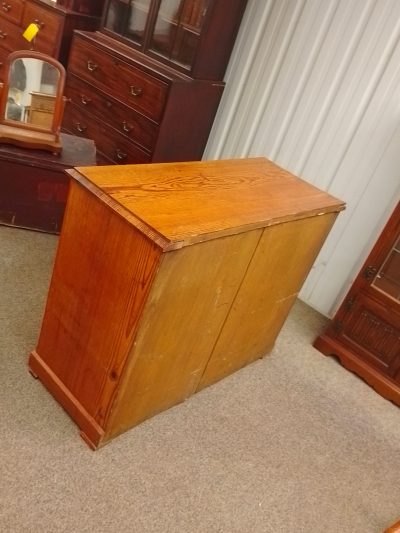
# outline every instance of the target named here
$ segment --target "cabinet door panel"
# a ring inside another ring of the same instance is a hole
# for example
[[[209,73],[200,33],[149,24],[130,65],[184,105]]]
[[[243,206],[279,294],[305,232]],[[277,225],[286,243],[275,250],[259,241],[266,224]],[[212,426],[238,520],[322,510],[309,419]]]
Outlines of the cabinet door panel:
[[[195,58],[198,45],[200,41],[202,26],[211,0],[166,0],[161,0],[159,9],[152,34],[149,49],[155,53],[177,65],[190,70]]]
[[[400,352],[400,316],[396,313],[387,309],[384,305],[372,298],[364,294],[360,294],[356,298],[355,302],[349,311],[348,317],[344,323],[342,332],[340,333],[341,341],[347,345],[349,349],[359,354],[372,365],[388,375],[393,376],[397,369],[398,365],[396,361]]]

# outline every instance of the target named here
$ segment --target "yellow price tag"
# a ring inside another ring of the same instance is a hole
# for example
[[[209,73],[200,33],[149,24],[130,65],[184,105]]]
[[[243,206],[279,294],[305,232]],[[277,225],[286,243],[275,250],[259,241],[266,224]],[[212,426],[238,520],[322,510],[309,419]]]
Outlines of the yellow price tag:
[[[39,31],[39,27],[37,24],[33,23],[29,24],[25,31],[24,30],[23,36],[27,41],[31,42],[35,37]]]

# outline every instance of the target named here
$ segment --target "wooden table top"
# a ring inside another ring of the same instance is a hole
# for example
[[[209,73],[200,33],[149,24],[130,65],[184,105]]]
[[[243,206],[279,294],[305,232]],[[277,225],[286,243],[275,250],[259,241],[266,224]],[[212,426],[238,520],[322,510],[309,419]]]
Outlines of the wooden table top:
[[[195,162],[188,162],[114,166],[81,167],[68,171],[70,175],[152,239],[165,250],[174,249],[225,235],[229,235],[288,221],[343,210],[344,203],[283,169],[265,158],[254,158]]]

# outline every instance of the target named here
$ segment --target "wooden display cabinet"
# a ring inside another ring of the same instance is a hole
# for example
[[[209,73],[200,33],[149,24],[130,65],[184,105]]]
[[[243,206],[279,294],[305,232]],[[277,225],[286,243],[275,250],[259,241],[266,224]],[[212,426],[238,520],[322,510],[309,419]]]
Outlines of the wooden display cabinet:
[[[68,202],[37,349],[30,355],[29,366],[80,427],[82,436],[93,449],[149,417],[182,401],[187,397],[268,353],[271,349],[290,309],[343,203],[297,178],[263,158],[218,161],[78,168],[69,172],[72,178]]]
[[[65,93],[69,100],[64,117],[64,131],[94,139],[98,150],[98,163],[103,164],[121,164],[197,160],[201,160],[224,88],[223,77],[247,0],[150,0],[144,1],[112,0],[106,2],[100,32],[76,32],[71,50]]]
[[[70,133],[94,139],[97,147],[99,163],[104,164],[159,162],[201,159],[213,119],[217,110],[224,86],[223,82],[213,82],[190,79],[185,75],[153,61],[139,52],[127,48],[122,44],[101,34],[76,32],[71,50],[65,94],[68,99],[64,116],[63,129]]]
[[[314,346],[324,354],[337,356],[343,365],[360,376],[380,394],[400,406],[400,204],[398,204],[358,275],[326,332],[316,340]]]
[[[105,2],[105,0],[56,0],[56,4],[68,10],[84,14],[95,16],[101,16]]]
[[[107,0],[103,18],[101,31],[125,42],[146,54],[162,62],[195,78],[214,80],[222,80],[244,10],[248,0]]]

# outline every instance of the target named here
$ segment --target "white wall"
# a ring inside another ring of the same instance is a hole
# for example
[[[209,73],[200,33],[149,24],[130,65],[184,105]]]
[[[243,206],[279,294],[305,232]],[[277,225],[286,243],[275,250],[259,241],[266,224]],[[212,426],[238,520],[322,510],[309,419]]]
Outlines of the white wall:
[[[203,159],[258,156],[263,155],[320,188],[347,202],[347,210],[341,213],[299,296],[314,308],[329,316],[335,311],[400,196],[400,0],[249,0],[246,12],[226,76],[227,85]]]

